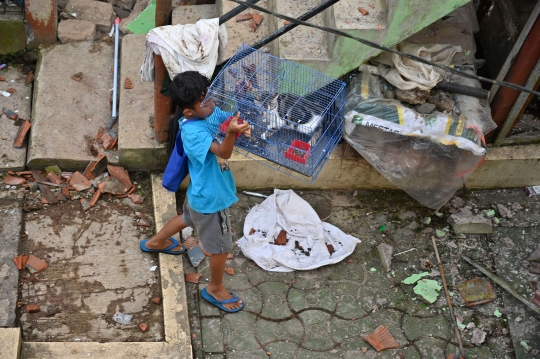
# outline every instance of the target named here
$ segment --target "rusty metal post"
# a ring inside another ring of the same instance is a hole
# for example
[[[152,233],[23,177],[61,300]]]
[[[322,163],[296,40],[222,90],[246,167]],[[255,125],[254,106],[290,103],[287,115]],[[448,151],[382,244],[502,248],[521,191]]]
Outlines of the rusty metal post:
[[[160,92],[163,80],[169,75],[160,55],[154,55],[154,125],[155,137],[158,142],[163,143],[167,142],[168,138],[168,129],[174,109],[174,104],[170,97],[164,96]],[[156,0],[155,27],[169,25],[172,9],[172,0]]]
[[[540,16],[536,20],[522,46],[513,64],[505,77],[505,81],[513,83],[521,86],[525,85],[540,57]],[[492,113],[492,117],[498,127],[486,135],[486,139],[493,139],[503,125],[520,94],[519,91],[505,87],[499,89],[491,104]],[[513,128],[507,133],[510,134]]]
[[[52,45],[57,43],[57,0],[25,0],[25,10],[26,20],[33,32],[34,39],[28,44],[28,48],[36,48],[41,45],[46,45],[44,46]]]

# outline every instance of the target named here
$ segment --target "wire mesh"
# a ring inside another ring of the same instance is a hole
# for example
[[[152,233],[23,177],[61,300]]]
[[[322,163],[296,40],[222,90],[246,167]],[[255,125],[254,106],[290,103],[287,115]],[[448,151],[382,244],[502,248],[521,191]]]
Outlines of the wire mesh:
[[[212,99],[217,107],[232,114],[240,111],[240,118],[250,124],[252,134],[250,138],[242,136],[236,140],[235,149],[240,153],[248,157],[259,161],[277,170],[313,184],[341,137],[344,115],[345,83],[311,69],[252,48],[243,44],[217,76],[210,87],[205,101]],[[221,139],[225,136],[226,126],[217,124],[209,124],[214,129],[216,138]]]

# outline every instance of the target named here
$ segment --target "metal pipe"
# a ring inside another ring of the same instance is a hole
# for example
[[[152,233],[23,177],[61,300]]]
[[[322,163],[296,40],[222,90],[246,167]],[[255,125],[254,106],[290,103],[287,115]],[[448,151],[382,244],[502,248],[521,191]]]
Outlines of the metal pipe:
[[[219,17],[219,25],[221,25],[234,17],[240,13],[248,8],[248,6],[244,5],[239,5],[227,13]],[[247,0],[248,3],[254,4],[260,1],[261,0]]]
[[[483,99],[488,99],[490,92],[484,89],[468,86],[446,81],[440,81],[435,87],[439,89],[447,92],[465,95]]]
[[[114,64],[113,77],[114,75],[113,84],[113,95],[112,114],[112,118],[114,122],[109,126],[109,128],[113,126],[116,121],[117,115],[117,98],[118,76],[118,59],[119,53],[118,55],[119,49],[119,27],[120,19],[118,16],[115,20],[115,36],[114,59]]]

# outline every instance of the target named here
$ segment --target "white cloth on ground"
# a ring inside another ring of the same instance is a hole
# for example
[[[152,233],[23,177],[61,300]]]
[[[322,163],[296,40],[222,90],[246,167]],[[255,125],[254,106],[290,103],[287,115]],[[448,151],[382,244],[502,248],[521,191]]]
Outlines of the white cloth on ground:
[[[378,72],[374,74],[380,75],[393,85],[402,90],[410,90],[416,88],[427,91],[434,87],[437,83],[443,79],[445,71],[436,67],[403,57],[397,54],[388,52],[384,52],[370,62],[378,66]],[[456,46],[448,44],[418,44],[402,42],[396,46],[399,51],[414,55],[441,65],[449,65],[456,52],[463,52],[461,46]]]
[[[321,221],[313,208],[292,190],[283,190],[275,189],[274,194],[265,199],[262,203],[252,208],[246,217],[243,230],[244,236],[236,243],[246,257],[253,260],[262,268],[269,271],[288,272],[295,270],[311,270],[322,266],[339,262],[352,253],[360,240],[343,232],[335,226]],[[282,229],[286,231],[287,245],[277,245],[273,244]],[[330,254],[326,244],[331,244],[335,251]],[[304,252],[296,248],[295,241],[303,248]],[[305,255],[306,250],[310,256]]]
[[[227,33],[224,25],[219,26],[219,18],[213,19],[201,19],[194,24],[161,26],[153,29],[147,34],[144,60],[140,70],[142,81],[149,82],[154,80],[154,53],[161,56],[172,80],[176,74],[188,71],[197,71],[210,78],[214,71],[216,64],[224,61],[227,44]]]

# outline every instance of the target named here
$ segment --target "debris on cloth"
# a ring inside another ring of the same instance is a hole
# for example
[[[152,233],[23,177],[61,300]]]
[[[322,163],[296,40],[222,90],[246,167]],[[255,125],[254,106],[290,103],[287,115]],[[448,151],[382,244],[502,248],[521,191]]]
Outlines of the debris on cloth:
[[[352,253],[360,240],[344,233],[335,226],[321,221],[313,208],[292,190],[283,190],[275,189],[273,194],[251,209],[245,219],[243,231],[244,236],[236,243],[246,257],[253,260],[264,270],[280,272],[289,272],[295,270],[308,270],[339,262]],[[282,230],[286,231],[286,245],[276,245],[275,241]],[[327,245],[331,245],[333,252],[331,253]],[[251,229],[256,229],[252,233]]]
[[[428,114],[420,114],[414,109],[399,101],[385,99],[382,93],[390,91],[391,85],[383,79],[371,74],[366,67],[361,67],[362,71],[357,76],[352,78],[346,98],[343,138],[379,172],[392,183],[403,190],[422,204],[433,209],[439,209],[454,195],[475,169],[485,161],[486,147],[484,135],[486,129],[491,129],[492,117],[488,114],[466,117],[461,112],[455,111],[445,113],[434,111]],[[465,101],[456,101],[456,108],[460,108]],[[479,106],[475,106],[476,111],[480,111]]]
[[[417,88],[421,90],[431,90],[437,83],[443,79],[444,70],[389,52],[384,52],[370,62],[378,65],[376,74],[380,75],[397,88],[403,90],[411,90]],[[442,65],[448,65],[455,54],[462,51],[461,46],[455,46],[447,44],[416,44],[403,41],[395,47],[402,52],[408,53]]]
[[[463,298],[467,306],[471,306],[488,303],[492,301],[497,297],[489,281],[477,277],[456,286],[457,290]]]
[[[227,45],[227,36],[225,25],[219,26],[219,18],[212,19],[201,19],[194,24],[161,26],[150,30],[146,37],[146,46],[144,58],[140,71],[143,82],[150,82],[154,80],[154,53],[161,56],[171,79],[177,74],[187,71],[197,71],[210,78],[214,71],[216,64],[225,60],[225,52]]]

